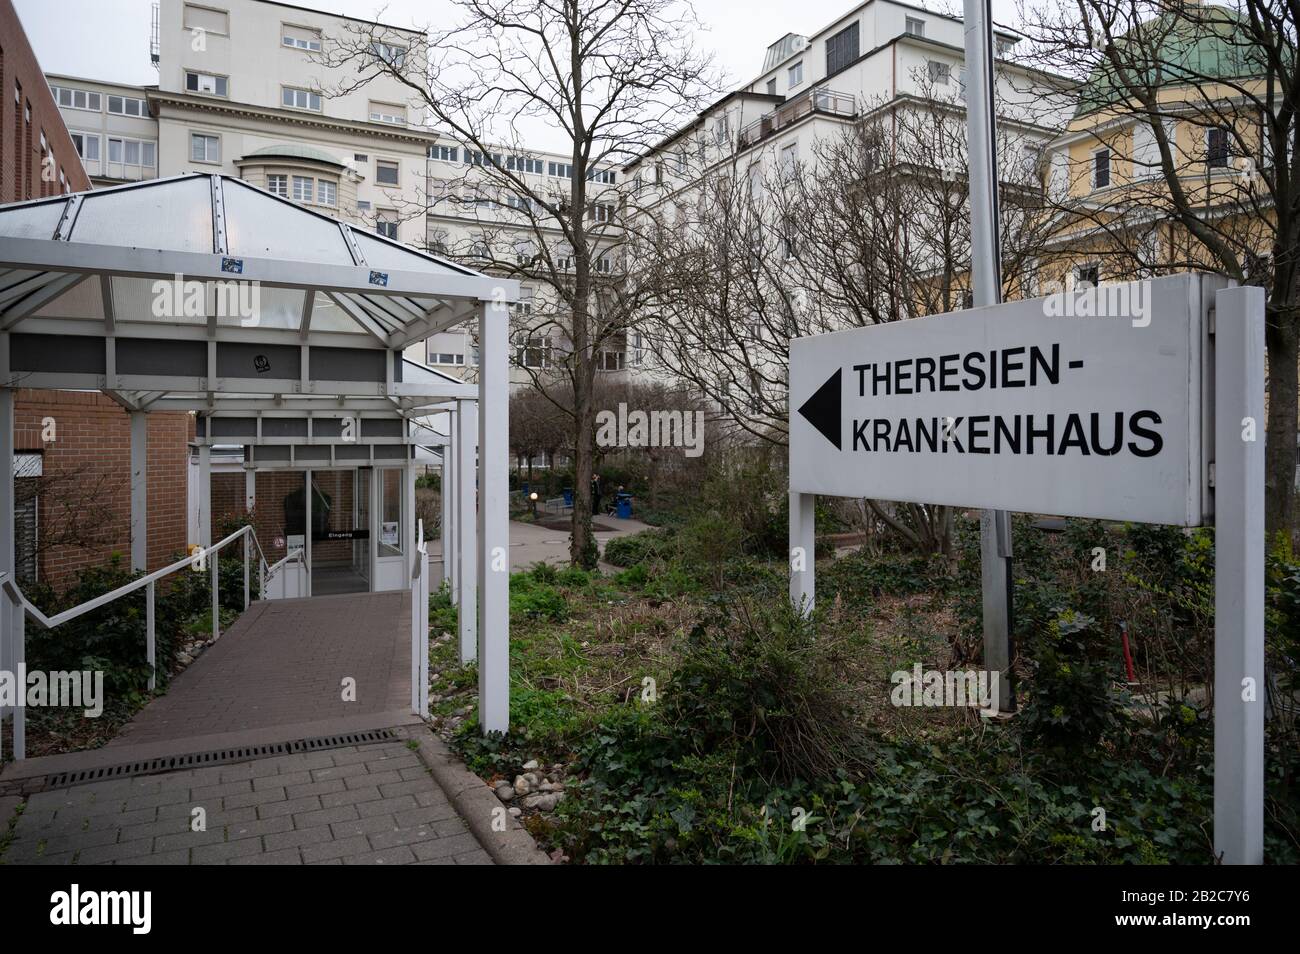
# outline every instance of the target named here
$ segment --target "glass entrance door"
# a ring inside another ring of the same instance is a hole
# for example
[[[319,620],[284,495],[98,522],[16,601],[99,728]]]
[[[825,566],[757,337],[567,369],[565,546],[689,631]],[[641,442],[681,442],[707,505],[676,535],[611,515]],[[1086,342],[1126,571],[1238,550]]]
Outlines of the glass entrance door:
[[[358,471],[354,469],[341,470],[312,470],[311,530],[312,536],[311,557],[312,596],[322,596],[343,593],[366,592],[370,589],[368,573],[359,571],[355,555],[358,543],[368,546],[370,533],[368,522],[357,522],[358,492]]]
[[[355,472],[354,516],[353,527],[370,529],[370,518],[371,470],[367,468],[358,468]],[[371,578],[371,554],[372,542],[369,534],[364,538],[355,538],[352,543],[352,565],[354,570],[368,585]]]

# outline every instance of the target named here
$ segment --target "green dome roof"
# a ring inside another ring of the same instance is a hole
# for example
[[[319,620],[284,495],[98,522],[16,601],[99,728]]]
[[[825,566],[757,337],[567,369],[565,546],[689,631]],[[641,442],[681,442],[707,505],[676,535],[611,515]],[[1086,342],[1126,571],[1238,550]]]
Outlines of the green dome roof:
[[[345,164],[329,153],[313,147],[297,144],[280,144],[260,148],[245,155],[241,161],[245,161],[256,158],[279,158],[303,160],[332,165],[342,168]]]
[[[1266,50],[1248,45],[1249,29],[1240,29],[1248,20],[1238,12],[1222,6],[1198,6],[1190,4],[1181,11],[1168,13],[1147,22],[1113,42],[1123,65],[1143,82],[1154,87],[1188,84],[1209,78],[1240,79],[1265,75],[1267,68]],[[1076,117],[1083,116],[1128,98],[1132,80],[1127,84],[1121,80],[1114,65],[1104,55],[1080,91]]]

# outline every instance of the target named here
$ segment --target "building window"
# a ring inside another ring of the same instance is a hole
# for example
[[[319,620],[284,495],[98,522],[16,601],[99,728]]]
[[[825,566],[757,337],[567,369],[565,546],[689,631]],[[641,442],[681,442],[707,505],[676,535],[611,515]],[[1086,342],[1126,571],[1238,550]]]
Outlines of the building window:
[[[309,177],[297,176],[292,176],[292,197],[295,201],[306,202],[313,202],[314,196],[313,179]]]
[[[54,95],[59,106],[69,108],[100,112],[102,105],[101,93],[63,87],[51,86],[51,90]]]
[[[147,116],[148,112],[145,100],[139,98],[119,96],[111,94],[107,98],[107,111],[112,114],[139,117]]]
[[[930,82],[939,85],[946,85],[949,83],[951,70],[950,65],[946,63],[929,59],[927,63],[928,75]]]
[[[70,135],[79,156],[86,161],[98,161],[100,157],[101,140],[99,135],[79,132],[71,132]]]
[[[395,186],[399,185],[399,165],[396,161],[376,160],[376,182],[381,185],[386,185]]]
[[[1090,265],[1078,266],[1075,270],[1075,287],[1079,289],[1097,287],[1100,281],[1099,266],[1095,264]]]
[[[322,107],[321,97],[318,93],[305,89],[286,87],[282,87],[282,105],[291,108],[317,111],[321,111]]]
[[[1206,130],[1207,138],[1207,165],[1211,168],[1227,168],[1229,164],[1229,141],[1228,130],[1223,127],[1212,127]]]
[[[803,63],[800,61],[788,67],[787,76],[787,84],[788,88],[792,89],[803,83]]]
[[[187,4],[185,4],[183,12],[183,22],[184,28],[192,33],[210,33],[218,35],[229,35],[228,13],[224,10]]]
[[[910,36],[921,37],[925,37],[925,21],[919,18],[910,17],[906,17],[905,24],[905,33]]]
[[[398,236],[398,218],[395,212],[389,211],[381,211],[377,213],[376,224],[376,233],[389,239],[396,240]]]
[[[544,164],[542,160],[524,156],[508,156],[506,160],[506,169],[531,174],[542,175],[544,171]]]
[[[267,178],[267,185],[268,191],[279,196],[288,198],[288,176],[284,174],[270,174]]]
[[[547,174],[552,177],[571,179],[573,178],[573,168],[571,164],[565,163],[558,163],[553,161],[548,163],[548,167]]]
[[[516,361],[521,367],[536,369],[545,369],[552,367],[552,358],[553,346],[551,337],[539,337],[529,336],[516,349]]]
[[[715,143],[719,146],[725,146],[729,140],[729,123],[728,118],[724,113],[715,123],[713,129],[713,136]]]
[[[597,258],[592,261],[592,268],[595,272],[607,274],[612,273],[614,269],[614,264],[613,257],[609,255],[605,255]]]
[[[194,92],[222,97],[228,97],[228,82],[227,77],[193,71],[185,71],[185,83],[187,92]]]
[[[430,365],[439,365],[462,366],[466,363],[464,354],[435,352],[430,352],[428,356]]]
[[[1109,148],[1097,149],[1093,154],[1093,166],[1092,185],[1094,189],[1101,189],[1110,186],[1110,161],[1111,157]]]
[[[321,52],[321,35],[319,31],[307,28],[282,25],[282,46],[306,51]]]
[[[621,351],[604,350],[597,353],[597,371],[611,372],[624,370],[625,366],[625,353]]]
[[[777,94],[777,81],[775,77],[767,81],[766,88],[767,94],[774,96]]]
[[[196,133],[191,133],[191,159],[196,162],[215,163],[221,163],[220,137]]]
[[[788,181],[794,177],[796,172],[798,159],[798,146],[797,141],[783,147],[780,152],[780,172],[783,180]]]
[[[611,185],[615,184],[616,174],[614,170],[610,169],[593,169],[588,171],[587,177],[589,181],[593,181],[598,183]]]
[[[428,152],[428,158],[434,160],[450,162],[457,162],[459,153],[458,147],[445,145],[434,145],[429,147]]]
[[[404,106],[383,103],[371,102],[369,106],[369,115],[370,121],[394,125],[407,125],[406,112]]]
[[[600,223],[608,223],[613,221],[615,208],[614,205],[606,203],[595,203],[590,208],[590,218],[594,221]]]
[[[318,204],[332,207],[337,204],[337,185],[334,181],[323,179],[317,179],[317,200]]]
[[[154,168],[156,163],[156,143],[118,137],[108,137],[108,162],[139,166],[143,168]]]
[[[859,57],[859,24],[856,22],[826,40],[827,77],[841,70]]]
[[[407,48],[373,40],[370,44],[370,51],[376,60],[380,61],[395,69],[399,69],[403,66]]]

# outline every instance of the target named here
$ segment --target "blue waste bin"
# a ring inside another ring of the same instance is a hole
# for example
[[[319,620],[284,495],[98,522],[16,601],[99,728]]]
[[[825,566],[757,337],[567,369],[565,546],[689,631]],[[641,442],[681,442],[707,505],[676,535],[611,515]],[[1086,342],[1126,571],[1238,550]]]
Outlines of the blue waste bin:
[[[567,507],[572,507],[574,502],[574,492],[572,487],[563,488],[562,495],[563,493],[564,505]]]
[[[632,495],[629,493],[618,493],[616,496],[616,516],[620,519],[631,519],[632,515]]]
[[[528,498],[530,491],[530,486],[528,482],[523,482],[521,488],[521,495],[526,499]]]

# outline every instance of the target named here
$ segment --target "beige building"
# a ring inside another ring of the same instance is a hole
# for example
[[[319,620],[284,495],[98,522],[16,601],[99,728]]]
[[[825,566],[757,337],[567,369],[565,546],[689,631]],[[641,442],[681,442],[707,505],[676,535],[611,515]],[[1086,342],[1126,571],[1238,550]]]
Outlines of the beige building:
[[[48,73],[46,78],[92,185],[97,188],[153,178],[159,174],[158,153],[158,124],[150,112],[147,100],[149,89]]]

